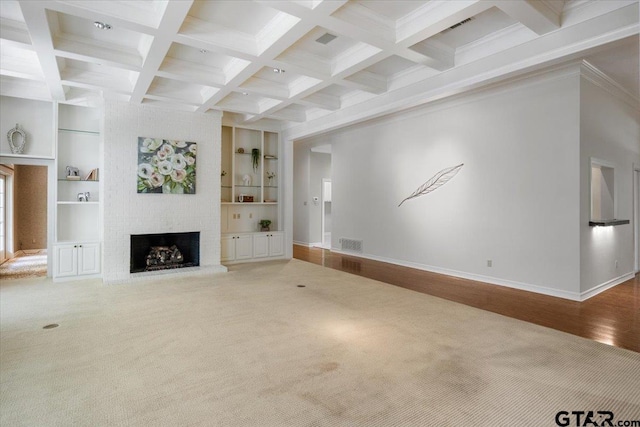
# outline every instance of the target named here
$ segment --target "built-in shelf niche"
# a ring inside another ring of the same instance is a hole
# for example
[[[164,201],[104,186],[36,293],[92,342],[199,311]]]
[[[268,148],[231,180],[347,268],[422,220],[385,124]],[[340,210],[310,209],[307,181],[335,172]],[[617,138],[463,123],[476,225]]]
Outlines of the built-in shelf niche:
[[[630,220],[617,219],[616,191],[615,180],[615,164],[596,158],[590,158],[590,201],[591,205],[589,226],[613,226],[629,224]]]

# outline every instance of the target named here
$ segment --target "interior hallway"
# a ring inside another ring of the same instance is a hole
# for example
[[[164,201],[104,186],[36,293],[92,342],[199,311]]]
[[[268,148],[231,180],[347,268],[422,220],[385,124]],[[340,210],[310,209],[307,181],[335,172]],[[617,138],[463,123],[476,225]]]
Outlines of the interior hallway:
[[[295,258],[431,295],[565,332],[610,345],[640,352],[640,283],[639,276],[582,302],[577,302],[564,299],[425,271],[356,257],[343,255],[319,248],[309,248],[293,245],[293,254]]]

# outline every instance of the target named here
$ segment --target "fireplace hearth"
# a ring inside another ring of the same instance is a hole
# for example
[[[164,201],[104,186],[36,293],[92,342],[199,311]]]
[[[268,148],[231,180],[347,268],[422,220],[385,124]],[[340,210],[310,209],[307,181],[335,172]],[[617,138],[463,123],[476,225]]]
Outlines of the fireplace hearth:
[[[184,233],[171,233],[131,235],[131,247],[130,272],[133,273],[199,266],[199,248],[200,232],[186,232]]]

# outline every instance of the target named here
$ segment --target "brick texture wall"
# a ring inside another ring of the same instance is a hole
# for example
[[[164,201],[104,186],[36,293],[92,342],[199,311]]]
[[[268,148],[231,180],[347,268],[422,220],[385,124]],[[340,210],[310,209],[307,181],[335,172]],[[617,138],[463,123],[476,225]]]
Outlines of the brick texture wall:
[[[200,262],[202,271],[214,270],[225,271],[220,266],[220,177],[221,113],[215,112],[205,114],[165,110],[154,106],[136,105],[108,100],[105,104],[104,149],[104,162],[100,177],[104,186],[104,223],[103,278],[106,283],[130,280],[134,275],[129,274],[130,234],[200,231]],[[138,158],[137,145],[139,136],[146,137],[181,140],[197,142],[196,177],[196,194],[190,195],[166,194],[138,194],[136,186],[137,162]]]

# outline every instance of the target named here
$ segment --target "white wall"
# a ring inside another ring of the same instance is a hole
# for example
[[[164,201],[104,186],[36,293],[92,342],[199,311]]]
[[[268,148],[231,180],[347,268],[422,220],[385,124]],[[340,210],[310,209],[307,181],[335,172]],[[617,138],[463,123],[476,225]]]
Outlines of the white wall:
[[[113,101],[105,101],[104,147],[104,173],[100,173],[104,183],[104,261],[103,278],[106,283],[129,279],[130,234],[200,231],[200,259],[201,269],[225,270],[220,265],[220,215],[221,115],[217,112],[205,114],[174,111]],[[155,194],[138,194],[136,187],[137,153],[137,139],[141,136],[191,141],[197,143],[196,178],[196,195]]]
[[[589,79],[582,77],[580,95],[581,104],[580,149],[580,191],[581,291],[585,296],[632,277],[634,268],[634,249],[633,224],[610,227],[588,227],[590,217],[590,186],[589,175],[592,156],[615,165],[615,191],[616,215],[618,219],[633,220],[633,164],[640,164],[640,119],[638,110],[606,90],[607,84],[588,73]]]
[[[293,207],[292,226],[293,242],[307,245],[310,243],[309,232],[309,211],[308,207],[309,201],[310,158],[310,151],[308,146],[300,143],[296,143],[293,148]]]
[[[332,143],[333,215],[332,247],[339,247],[339,238],[363,239],[364,256],[441,272],[574,299],[579,297],[580,264],[579,235],[579,79],[575,67],[458,98],[308,140],[306,144]],[[399,202],[440,170],[461,163],[466,165],[450,183],[430,194],[407,202],[398,208]],[[487,267],[487,260],[492,260],[494,267]]]
[[[49,102],[31,100],[4,96],[0,96],[0,130],[1,134],[0,143],[0,154],[7,155],[12,155],[6,134],[18,124],[26,132],[27,140],[23,154],[27,156],[32,156],[53,158],[55,154],[54,141],[54,129],[53,120],[54,116],[53,103]]]

